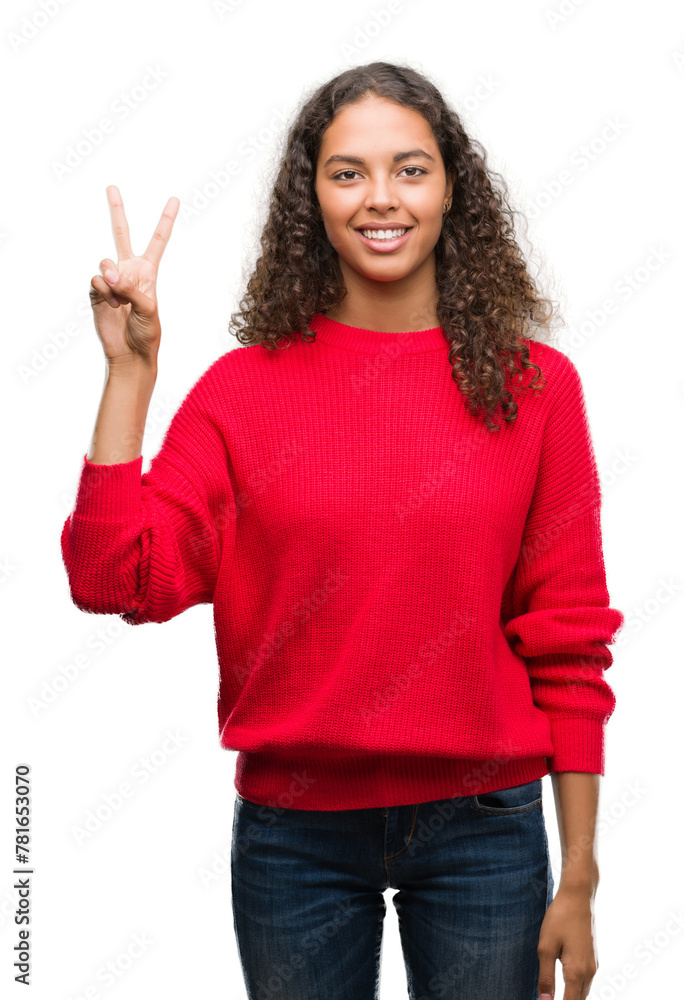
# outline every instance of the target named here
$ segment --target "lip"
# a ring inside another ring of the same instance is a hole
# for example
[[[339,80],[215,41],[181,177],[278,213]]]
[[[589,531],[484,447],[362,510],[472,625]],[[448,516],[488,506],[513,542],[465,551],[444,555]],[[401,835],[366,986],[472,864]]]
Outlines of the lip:
[[[395,239],[379,241],[367,239],[359,229],[355,230],[361,242],[374,251],[378,253],[386,253],[394,250],[404,245],[409,238],[414,228],[410,227],[404,235]],[[381,228],[406,228],[401,226],[389,226]],[[363,227],[366,228],[379,228],[377,227]]]

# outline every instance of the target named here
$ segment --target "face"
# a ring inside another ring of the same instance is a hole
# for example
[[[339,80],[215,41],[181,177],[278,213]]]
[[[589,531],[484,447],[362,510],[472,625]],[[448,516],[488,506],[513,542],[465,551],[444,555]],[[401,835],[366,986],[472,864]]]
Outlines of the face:
[[[443,161],[430,126],[421,115],[389,100],[373,96],[344,107],[324,133],[317,160],[315,188],[328,238],[338,254],[342,272],[349,268],[369,279],[394,282],[423,268],[434,269],[434,251],[443,223],[443,204],[451,197],[453,184],[446,174]],[[391,240],[368,239],[358,230],[367,228],[408,228],[403,237]]]

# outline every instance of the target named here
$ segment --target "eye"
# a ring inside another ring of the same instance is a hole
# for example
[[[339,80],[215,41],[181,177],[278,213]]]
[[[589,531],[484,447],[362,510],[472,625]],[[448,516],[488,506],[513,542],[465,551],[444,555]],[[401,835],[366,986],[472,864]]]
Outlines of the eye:
[[[411,174],[410,177],[416,177],[427,173],[427,170],[414,166],[407,166],[401,171],[402,173],[406,170],[419,171],[419,174]],[[356,174],[359,172],[349,168],[339,172],[332,177],[333,180],[342,179],[344,174]],[[344,178],[348,180],[352,178]]]
[[[333,175],[332,179],[341,179],[343,174],[350,174],[357,173],[357,171],[355,171],[349,168],[349,169],[342,171],[337,174]]]

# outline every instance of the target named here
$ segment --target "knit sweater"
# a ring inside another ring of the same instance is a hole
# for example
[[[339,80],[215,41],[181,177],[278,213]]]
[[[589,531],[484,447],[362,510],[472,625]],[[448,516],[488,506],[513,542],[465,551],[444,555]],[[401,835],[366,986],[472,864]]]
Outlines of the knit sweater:
[[[219,676],[217,702],[220,745],[236,752],[235,788],[244,798],[276,807],[321,810],[390,806],[494,791],[563,770],[604,774],[604,730],[616,700],[604,676],[624,615],[609,605],[602,548],[600,485],[580,377],[571,359],[546,343],[529,340],[530,359],[541,367],[547,386],[516,392],[518,418],[491,431],[471,412],[452,374],[447,341],[440,327],[414,332],[379,332],[354,327],[314,314],[315,343],[293,334],[288,347],[241,346],[220,356],[190,389],[172,420],[159,451],[143,475],[141,458],[109,466],[83,460],[75,503],[60,536],[72,601],[83,611],[117,615],[131,625],[166,622],[196,604],[212,603]]]

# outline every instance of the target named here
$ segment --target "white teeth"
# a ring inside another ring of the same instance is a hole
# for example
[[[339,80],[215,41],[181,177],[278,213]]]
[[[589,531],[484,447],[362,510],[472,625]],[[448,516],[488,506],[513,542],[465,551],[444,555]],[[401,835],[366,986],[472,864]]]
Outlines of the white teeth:
[[[397,238],[403,235],[408,230],[404,228],[403,229],[385,230],[362,230],[362,234],[367,238],[371,239],[384,240]]]

